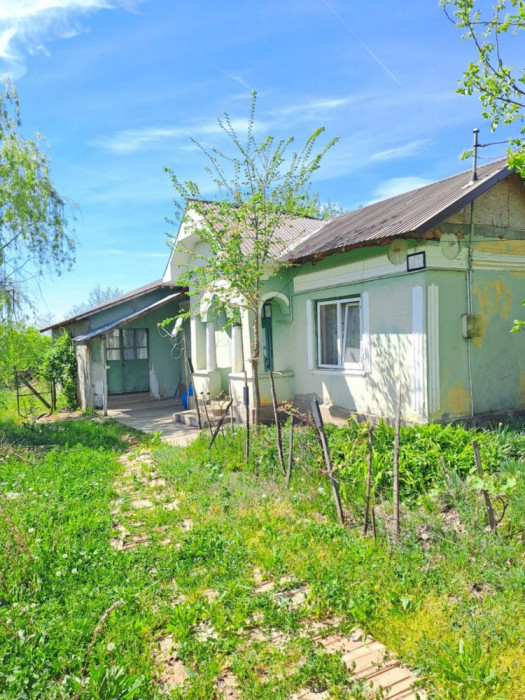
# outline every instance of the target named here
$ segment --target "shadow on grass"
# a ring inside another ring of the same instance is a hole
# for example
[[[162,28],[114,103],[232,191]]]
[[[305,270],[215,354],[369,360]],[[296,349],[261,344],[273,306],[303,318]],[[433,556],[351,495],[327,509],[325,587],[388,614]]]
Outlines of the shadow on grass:
[[[101,423],[88,418],[74,419],[68,419],[51,423],[19,424],[12,419],[0,419],[0,444],[22,447],[33,447],[54,445],[68,447],[80,445],[94,449],[108,450],[122,452],[127,448],[128,442],[123,439],[123,435],[135,434],[141,442],[143,435],[113,421],[105,421]]]

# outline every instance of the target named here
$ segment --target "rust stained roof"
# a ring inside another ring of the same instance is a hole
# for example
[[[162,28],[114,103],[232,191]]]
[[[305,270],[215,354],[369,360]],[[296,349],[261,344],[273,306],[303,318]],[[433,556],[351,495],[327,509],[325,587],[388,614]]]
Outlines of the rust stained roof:
[[[482,194],[491,187],[511,174],[505,157],[478,168],[478,179],[470,185],[471,171],[466,171],[408,192],[367,206],[327,221],[319,229],[293,248],[286,257],[287,261],[300,262],[313,257],[318,258],[332,253],[366,245],[378,245],[386,239],[404,236],[417,237],[429,232],[435,226]]]

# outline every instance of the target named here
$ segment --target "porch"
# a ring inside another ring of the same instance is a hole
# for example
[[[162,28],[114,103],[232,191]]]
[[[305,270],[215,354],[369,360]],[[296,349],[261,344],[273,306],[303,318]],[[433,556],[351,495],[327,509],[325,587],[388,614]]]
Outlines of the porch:
[[[135,393],[109,396],[107,416],[122,424],[149,434],[160,432],[162,441],[172,445],[183,446],[188,444],[196,438],[199,432],[198,428],[176,421],[175,414],[184,412],[184,408],[180,399],[173,399],[157,400],[147,393]]]

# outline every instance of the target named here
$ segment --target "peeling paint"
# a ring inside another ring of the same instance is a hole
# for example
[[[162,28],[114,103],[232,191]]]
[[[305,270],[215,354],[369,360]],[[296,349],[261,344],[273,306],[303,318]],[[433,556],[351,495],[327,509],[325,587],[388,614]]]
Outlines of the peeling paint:
[[[464,416],[468,414],[470,407],[470,394],[462,383],[458,382],[450,387],[443,399],[442,405],[443,409],[443,415],[449,414],[453,416]]]
[[[504,280],[500,277],[499,279],[493,280],[489,283],[483,282],[478,282],[473,285],[473,294],[478,298],[478,305],[477,314],[479,317],[479,335],[473,338],[473,342],[478,350],[481,346],[485,333],[491,317],[495,314],[501,315],[504,319],[508,320],[510,314],[513,296],[513,291],[506,286]]]

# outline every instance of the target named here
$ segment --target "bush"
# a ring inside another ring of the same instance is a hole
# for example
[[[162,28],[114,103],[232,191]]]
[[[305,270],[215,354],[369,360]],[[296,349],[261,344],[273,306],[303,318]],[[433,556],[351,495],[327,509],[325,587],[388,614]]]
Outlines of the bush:
[[[59,385],[67,408],[74,409],[77,405],[77,367],[75,350],[73,342],[71,338],[65,330],[62,335],[56,339],[47,357],[45,371],[48,377],[53,380]]]

